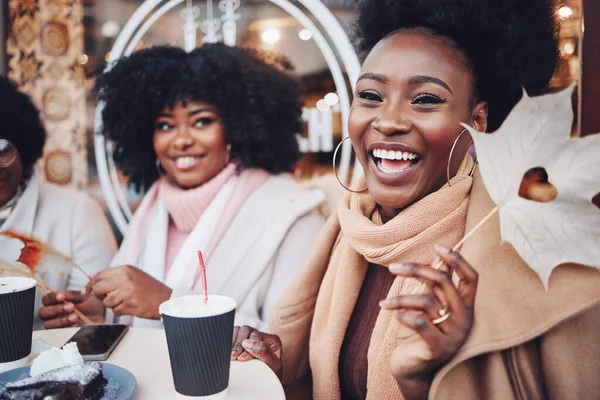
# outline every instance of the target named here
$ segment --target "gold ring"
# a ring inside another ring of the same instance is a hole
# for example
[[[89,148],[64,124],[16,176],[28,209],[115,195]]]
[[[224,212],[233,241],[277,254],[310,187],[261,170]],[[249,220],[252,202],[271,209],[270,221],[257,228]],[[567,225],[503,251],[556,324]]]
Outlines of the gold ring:
[[[443,309],[440,309],[438,313],[439,313],[440,317],[432,321],[433,324],[436,325],[441,323],[445,321],[450,317],[450,313],[447,308]]]

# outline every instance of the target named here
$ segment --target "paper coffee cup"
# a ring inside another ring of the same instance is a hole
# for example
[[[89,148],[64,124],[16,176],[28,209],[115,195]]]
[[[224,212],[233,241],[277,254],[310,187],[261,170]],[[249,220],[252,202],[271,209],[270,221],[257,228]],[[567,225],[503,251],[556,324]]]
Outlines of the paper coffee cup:
[[[159,311],[163,318],[175,388],[182,397],[201,397],[212,400],[225,399],[229,382],[230,362],[236,303],[232,298],[210,294],[208,303],[204,304],[203,295],[194,295],[170,300],[160,305]]]
[[[36,294],[36,281],[32,279],[23,277],[0,277],[0,372],[24,366],[28,363],[31,350],[33,327],[35,292]]]

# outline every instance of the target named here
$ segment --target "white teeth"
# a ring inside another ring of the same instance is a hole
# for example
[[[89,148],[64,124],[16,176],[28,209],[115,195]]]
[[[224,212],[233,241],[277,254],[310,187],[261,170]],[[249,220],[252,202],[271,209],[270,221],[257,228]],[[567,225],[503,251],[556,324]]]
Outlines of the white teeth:
[[[195,157],[190,156],[186,156],[184,157],[180,157],[176,159],[176,163],[177,167],[182,168],[190,167],[196,163],[196,161]]]
[[[373,156],[377,158],[383,159],[396,160],[413,160],[419,157],[419,156],[413,153],[397,151],[380,149],[373,149]]]

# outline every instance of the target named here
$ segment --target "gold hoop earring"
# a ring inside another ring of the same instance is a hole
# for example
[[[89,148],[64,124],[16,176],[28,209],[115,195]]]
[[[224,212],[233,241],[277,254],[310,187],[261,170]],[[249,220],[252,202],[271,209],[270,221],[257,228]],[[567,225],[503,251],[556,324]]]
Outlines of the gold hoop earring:
[[[163,175],[164,173],[164,169],[163,169],[159,159],[157,157],[155,163],[156,167],[159,177]]]
[[[448,160],[447,169],[447,182],[449,187],[451,187],[450,180],[450,166],[453,154],[454,151],[456,146],[462,135],[468,130],[465,127],[460,133],[455,140],[451,149]],[[469,174],[469,176],[473,176],[475,169],[476,164],[474,164]]]
[[[228,144],[226,147],[226,160],[225,165],[228,165],[230,163],[231,159],[231,144]]]
[[[345,186],[340,179],[337,173],[336,166],[336,162],[337,154],[339,150],[345,141],[351,137],[347,136],[338,144],[334,152],[333,159],[333,172],[339,184],[346,190],[353,193],[362,193],[368,190],[369,189],[365,189],[361,191],[358,191],[352,190]]]

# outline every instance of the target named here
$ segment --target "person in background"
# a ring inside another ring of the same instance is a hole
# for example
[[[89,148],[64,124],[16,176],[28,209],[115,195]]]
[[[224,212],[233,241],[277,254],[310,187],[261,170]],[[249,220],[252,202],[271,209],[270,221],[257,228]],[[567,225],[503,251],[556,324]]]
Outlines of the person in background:
[[[321,191],[302,188],[288,173],[300,157],[296,136],[301,129],[301,108],[298,83],[282,71],[264,62],[253,52],[220,44],[207,44],[189,53],[179,48],[155,46],[120,60],[98,80],[99,100],[104,104],[101,133],[115,144],[115,161],[137,190],[147,191],[132,221],[111,269],[95,276],[86,288],[123,322],[132,322],[134,326],[161,327],[158,305],[169,299],[200,291],[197,250],[202,250],[206,262],[209,293],[230,296],[237,301],[236,322],[267,328],[266,317],[308,255],[324,222],[317,208],[325,198]]]
[[[85,193],[71,189],[61,187],[42,181],[35,171],[35,163],[42,156],[46,137],[46,133],[37,109],[27,95],[21,93],[11,81],[0,75],[0,118],[3,122],[0,134],[0,231],[9,231],[33,237],[52,246],[69,257],[91,276],[107,268],[118,247],[101,207]],[[81,272],[75,269],[67,276],[46,272],[41,278],[56,292],[47,296],[45,302],[54,303],[50,308],[42,308],[40,291],[37,295],[35,309],[38,314],[34,320],[34,329],[81,325],[82,321],[73,311],[74,307],[85,313],[94,314],[96,303],[79,292],[88,282],[88,278]]]
[[[349,135],[365,176],[340,203],[337,217],[327,223],[315,252],[271,314],[271,335],[245,326],[236,330],[232,358],[242,361],[257,358],[267,363],[287,383],[305,383],[315,400],[348,399],[597,399],[600,389],[600,274],[596,269],[572,264],[562,265],[552,273],[548,289],[508,243],[502,243],[497,215],[480,229],[456,252],[450,250],[495,207],[467,150],[471,141],[461,122],[483,132],[495,132],[526,90],[532,96],[545,93],[558,61],[554,4],[548,0],[426,0],[361,0],[358,26],[368,55],[362,65],[349,118]]]

